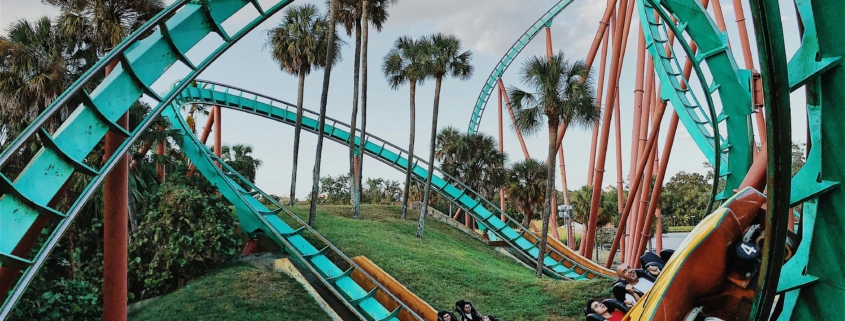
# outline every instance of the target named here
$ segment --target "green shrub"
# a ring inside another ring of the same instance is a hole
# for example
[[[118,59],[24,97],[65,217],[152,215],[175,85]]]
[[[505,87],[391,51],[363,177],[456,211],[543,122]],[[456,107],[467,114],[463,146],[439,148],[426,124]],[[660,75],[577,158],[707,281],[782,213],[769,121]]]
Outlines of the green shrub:
[[[139,228],[133,235],[129,250],[130,298],[139,300],[173,291],[186,281],[196,277],[224,262],[237,252],[238,240],[234,234],[235,218],[231,213],[227,202],[218,194],[200,192],[185,185],[168,183],[149,195],[145,201],[146,207],[139,213]]]

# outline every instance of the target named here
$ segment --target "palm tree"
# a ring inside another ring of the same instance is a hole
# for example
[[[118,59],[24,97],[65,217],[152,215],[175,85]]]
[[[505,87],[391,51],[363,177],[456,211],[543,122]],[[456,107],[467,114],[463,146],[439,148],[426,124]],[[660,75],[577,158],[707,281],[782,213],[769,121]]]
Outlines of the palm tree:
[[[328,59],[329,39],[340,40],[333,34],[334,27],[319,13],[319,9],[314,4],[304,4],[286,9],[282,22],[276,27],[269,30],[267,41],[265,45],[271,47],[271,56],[285,72],[299,77],[297,104],[297,111],[294,140],[292,177],[291,181],[290,206],[294,206],[300,140],[303,112],[303,98],[305,77],[314,69],[326,68]],[[333,58],[338,56],[339,46],[333,46]],[[331,64],[337,63],[335,59],[331,59]]]
[[[225,163],[231,167],[245,178],[251,183],[255,183],[255,181],[257,170],[262,164],[262,160],[252,157],[254,156],[250,154],[254,151],[250,145],[236,144],[231,146],[226,145],[222,146],[222,150],[221,157]],[[244,182],[237,182],[243,188],[248,189],[248,185]]]
[[[310,203],[309,220],[309,226],[314,227],[316,216],[316,208],[319,200],[320,172],[324,135],[326,111],[331,71],[333,65],[338,61],[340,54],[340,40],[336,33],[336,26],[338,6],[338,0],[331,0],[329,10],[328,32],[325,61],[332,62],[326,64],[323,77],[323,85],[321,94],[318,127],[318,134],[316,147],[315,162],[312,173],[312,187]]]
[[[125,38],[165,8],[162,0],[41,0],[44,2],[59,7],[62,11],[59,21],[60,28],[67,34],[73,36],[79,47],[89,46],[98,55],[104,55],[106,51],[116,46]]]
[[[382,70],[386,78],[392,89],[396,90],[403,84],[408,83],[410,88],[410,132],[409,145],[407,159],[408,160],[403,197],[402,210],[401,218],[406,220],[411,180],[411,174],[414,164],[415,120],[415,93],[417,84],[422,84],[431,75],[427,69],[429,57],[424,49],[424,43],[419,40],[415,40],[407,36],[402,36],[396,40],[394,46],[384,58],[382,66]]]
[[[507,195],[514,205],[522,211],[524,217],[521,224],[527,229],[533,217],[535,212],[540,209],[545,199],[545,187],[547,179],[547,168],[544,164],[534,159],[529,159],[513,164],[507,172]]]
[[[72,70],[79,64],[79,60],[69,59],[68,51],[74,45],[53,26],[49,18],[43,17],[33,21],[19,20],[9,25],[8,36],[0,37],[0,150],[4,150],[23,129],[55,100],[73,80]],[[68,113],[66,109],[46,122],[45,129],[51,131],[63,122]],[[30,157],[24,155],[15,159],[5,168],[15,171],[21,170]],[[30,155],[36,152],[38,147],[32,143],[20,151]]]
[[[362,195],[362,184],[360,172],[361,162],[360,155],[356,155],[354,139],[357,126],[359,95],[359,77],[361,69],[362,53],[362,22],[365,11],[367,15],[366,19],[380,32],[388,17],[387,6],[397,0],[375,0],[371,1],[351,0],[340,0],[337,16],[337,24],[342,25],[349,37],[355,31],[355,44],[353,98],[351,121],[350,139],[348,143],[349,147],[350,176],[354,179],[350,180],[351,200],[355,219],[360,218],[360,206]],[[366,118],[366,113],[362,109],[362,118]],[[356,158],[358,163],[358,173],[356,173]],[[364,128],[362,125],[362,143]],[[366,10],[363,7],[366,2]]]
[[[461,133],[456,136],[451,136],[453,129],[445,128],[438,136],[445,139],[455,139],[451,142],[445,141],[439,144],[443,149],[437,151],[437,159],[441,162],[443,171],[447,174],[459,180],[476,192],[482,197],[490,199],[494,193],[506,183],[506,176],[503,166],[507,158],[506,154],[499,152],[496,139],[492,136],[480,133],[465,134]]]
[[[432,76],[435,80],[435,93],[433,105],[433,112],[430,145],[429,166],[427,178],[425,183],[423,201],[417,234],[417,238],[422,237],[425,216],[430,190],[434,163],[436,138],[440,96],[442,81],[445,76],[451,76],[463,80],[467,80],[472,76],[474,68],[470,63],[472,55],[470,51],[462,51],[460,39],[452,35],[445,35],[441,33],[437,33],[425,39],[424,41],[431,57],[429,70]]]
[[[594,106],[595,94],[594,86],[590,75],[590,71],[582,60],[570,63],[561,52],[548,58],[539,56],[532,57],[527,60],[520,71],[523,82],[536,92],[528,92],[515,87],[509,88],[509,95],[516,113],[516,124],[519,129],[528,135],[538,133],[542,127],[544,115],[547,121],[549,145],[546,163],[547,167],[547,176],[546,205],[543,214],[543,224],[538,253],[545,253],[549,221],[553,213],[552,194],[555,190],[554,175],[557,130],[560,123],[584,127],[590,126],[599,119],[599,110]],[[537,255],[536,277],[542,277],[542,272],[544,255]]]

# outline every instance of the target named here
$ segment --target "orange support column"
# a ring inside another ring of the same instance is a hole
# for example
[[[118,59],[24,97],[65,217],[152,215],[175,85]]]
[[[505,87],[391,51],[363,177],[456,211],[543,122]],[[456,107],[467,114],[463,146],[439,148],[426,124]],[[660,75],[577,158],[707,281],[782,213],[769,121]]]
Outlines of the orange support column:
[[[113,321],[125,321],[127,317],[128,290],[127,283],[128,259],[128,187],[129,155],[120,155],[116,165],[106,178],[104,182],[104,216],[103,223],[104,231],[103,258],[104,262],[103,271],[103,319]],[[105,157],[110,158],[123,142],[125,138],[116,133],[109,131],[105,136]],[[124,113],[117,122],[119,126],[128,129],[128,113]],[[106,76],[116,67],[117,59],[106,68]]]
[[[221,106],[213,106],[214,113],[214,153],[217,157],[221,157],[222,149],[222,140],[221,129],[222,125],[221,120],[222,116],[221,111]],[[217,164],[219,168],[223,165]]]
[[[201,136],[199,141],[203,144],[206,143],[210,133],[211,133],[214,122],[215,116],[215,110],[213,107],[208,117]],[[187,176],[192,176],[195,170],[194,164],[190,164]]]

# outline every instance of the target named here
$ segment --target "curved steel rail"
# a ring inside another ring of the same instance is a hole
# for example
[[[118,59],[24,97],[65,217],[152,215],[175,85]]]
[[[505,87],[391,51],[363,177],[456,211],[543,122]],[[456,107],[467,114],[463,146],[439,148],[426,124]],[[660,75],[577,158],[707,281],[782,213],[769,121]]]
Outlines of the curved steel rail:
[[[424,320],[368,274],[330,242],[291,212],[240,175],[222,160],[218,158],[193,135],[184,119],[179,114],[180,107],[175,103],[161,114],[168,118],[173,128],[181,133],[181,140],[177,142],[187,157],[204,176],[234,205],[243,228],[250,233],[260,230],[280,244],[290,254],[308,269],[339,299],[362,320],[387,320],[398,321],[397,315],[403,309],[417,320]],[[381,291],[399,305],[394,311],[390,311],[374,298],[375,291]],[[356,270],[377,286],[369,292],[353,280],[350,276]],[[301,235],[305,229],[320,240],[324,245],[323,249],[316,248]],[[349,265],[350,269],[345,272],[327,257],[328,251],[332,252]],[[277,216],[282,212],[289,214],[299,225],[298,229],[292,228]],[[271,210],[252,196],[257,193],[265,197],[275,205],[277,209]],[[235,180],[245,183],[251,190],[245,190]],[[215,160],[223,167],[217,167]]]
[[[665,0],[660,2],[665,11],[655,5],[664,22],[673,17],[684,23],[677,25],[671,24],[674,32],[680,37],[681,32],[685,32],[698,47],[699,53],[690,55],[694,67],[706,62],[713,82],[707,83],[700,74],[699,79],[706,92],[718,94],[722,109],[716,121],[725,124],[727,134],[725,143],[720,146],[722,150],[727,156],[725,181],[727,185],[718,199],[725,199],[738,189],[753,161],[753,148],[755,148],[750,117],[753,111],[753,106],[750,88],[752,74],[750,70],[739,69],[729,45],[727,33],[720,31],[705,9],[696,1]]]
[[[526,31],[510,48],[506,53],[499,61],[496,68],[492,70],[477,99],[468,128],[468,132],[472,133],[477,132],[486,105],[492,91],[496,86],[498,80],[508,68],[515,58],[543,27],[549,25],[553,19],[574,0],[561,0],[551,8],[529,28]]]
[[[540,239],[534,233],[521,227],[520,222],[512,218],[463,183],[436,167],[432,182],[435,191],[462,208],[473,214],[479,223],[518,252],[522,258],[529,261],[536,260],[539,251],[536,243],[530,241],[522,235],[526,233],[536,240]],[[205,103],[250,113],[287,124],[295,124],[296,105],[257,93],[213,82],[201,81],[209,86],[190,87],[181,94],[179,102],[183,104],[192,103]],[[615,277],[615,273],[603,268],[574,253],[562,253],[554,249],[545,255],[545,273],[550,276],[565,279],[590,279],[598,277],[607,278]],[[408,160],[401,155],[408,155],[403,149],[369,133],[363,149],[371,156],[384,163],[401,171],[408,169]],[[356,145],[360,145],[360,135],[352,137],[349,133],[349,126],[340,121],[326,117],[327,124],[324,130],[326,137],[341,144],[348,144],[349,139],[355,138]],[[422,183],[426,179],[428,165],[423,159],[416,157],[412,167],[413,177]],[[318,114],[304,108],[303,128],[316,134]],[[506,218],[505,222],[500,220],[501,215]]]
[[[0,308],[0,320],[5,319],[51,251],[84,204],[138,137],[176,96],[198,75],[232,45],[270,16],[285,7],[290,1],[281,0],[264,9],[254,1],[204,1],[197,3],[182,0],[174,3],[141,27],[86,73],[29,125],[0,156],[0,164],[5,165],[24,143],[38,135],[42,148],[14,180],[0,174],[0,265],[25,271]],[[81,173],[92,177],[91,181],[65,214],[46,206],[73,173]],[[48,238],[34,257],[14,255],[16,248],[39,217],[58,221]],[[128,137],[109,160],[99,169],[92,168],[84,162],[109,130]],[[159,102],[131,133],[123,129],[115,122],[144,94]],[[152,84],[176,61],[180,61],[191,69],[178,86],[171,88],[163,97],[151,89]],[[72,98],[81,95],[83,102],[54,133],[50,133],[40,126]],[[224,41],[196,65],[185,54],[211,32],[217,33]],[[220,24],[249,4],[258,11],[258,16],[230,36]],[[110,62],[117,60],[121,63],[89,94],[83,88],[90,86],[94,75]]]

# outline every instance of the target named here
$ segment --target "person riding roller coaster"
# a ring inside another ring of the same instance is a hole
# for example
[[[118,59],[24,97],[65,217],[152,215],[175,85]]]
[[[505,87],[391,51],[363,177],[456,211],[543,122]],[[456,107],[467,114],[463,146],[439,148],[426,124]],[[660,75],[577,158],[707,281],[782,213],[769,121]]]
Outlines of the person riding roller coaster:
[[[480,313],[474,307],[471,302],[463,300],[456,301],[455,308],[456,311],[459,315],[460,321],[482,321],[482,317]]]
[[[442,310],[438,312],[438,317],[437,321],[458,321],[454,315],[452,313],[445,310]]]
[[[611,299],[607,299],[601,302],[594,300],[588,300],[585,310],[586,320],[589,321],[621,321],[626,313],[630,310],[628,307],[618,301]]]
[[[613,291],[614,297],[618,302],[622,302],[629,307],[634,305],[643,295],[651,289],[665,264],[674,252],[673,250],[664,250],[658,255],[649,251],[640,258],[641,265],[646,269],[634,269],[629,265],[624,263],[617,266],[617,275],[619,278],[613,285]]]

